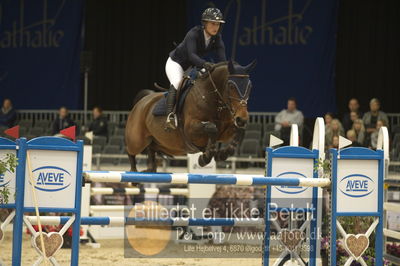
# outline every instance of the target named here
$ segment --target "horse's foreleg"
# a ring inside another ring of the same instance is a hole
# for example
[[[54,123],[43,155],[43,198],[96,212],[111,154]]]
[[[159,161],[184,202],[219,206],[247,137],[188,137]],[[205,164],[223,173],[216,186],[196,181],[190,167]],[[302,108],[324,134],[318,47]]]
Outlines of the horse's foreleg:
[[[128,154],[129,159],[131,166],[130,171],[133,172],[137,172],[136,161],[136,155],[132,155]]]
[[[154,150],[149,147],[147,149],[148,155],[147,164],[147,168],[146,172],[157,172],[156,154]]]
[[[207,146],[205,152],[199,157],[198,162],[201,167],[203,167],[208,164],[209,164],[212,159],[216,153],[217,152],[216,147],[216,143],[218,130],[215,124],[211,122],[202,122],[204,132],[207,133],[207,134],[209,138]]]
[[[244,134],[245,130],[242,128],[238,128],[235,130],[235,134],[232,140],[228,145],[228,146],[221,150],[219,150],[215,156],[215,159],[218,161],[225,161],[228,157],[233,155],[240,142],[242,141]]]

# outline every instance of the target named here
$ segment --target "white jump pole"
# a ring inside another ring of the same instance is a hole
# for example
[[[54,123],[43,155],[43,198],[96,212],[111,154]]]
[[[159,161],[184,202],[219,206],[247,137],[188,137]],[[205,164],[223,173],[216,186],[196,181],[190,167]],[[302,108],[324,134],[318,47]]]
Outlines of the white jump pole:
[[[321,162],[325,160],[325,126],[324,119],[320,117],[318,117],[315,122],[314,126],[313,135],[312,149],[315,150],[315,149],[319,151],[319,159]],[[318,204],[317,217],[317,228],[322,228],[322,212],[323,204]],[[320,259],[321,251],[321,241],[317,241],[317,254]],[[319,165],[318,170],[318,177],[321,178],[323,174],[323,167]],[[323,194],[323,189],[318,189],[318,198],[322,200],[324,195]]]
[[[388,175],[390,159],[389,152],[389,136],[387,127],[381,127],[378,134],[377,146],[377,150],[383,150],[384,156],[384,179],[386,179]],[[385,255],[387,253],[386,248],[387,237],[391,237],[396,238],[396,237],[387,232],[391,231],[384,227],[387,227],[388,227],[387,216],[388,216],[387,212],[390,211],[388,207],[387,209],[388,204],[387,202],[388,198],[387,194],[387,190],[384,190],[384,204],[383,213],[384,211],[383,220],[384,228],[383,231],[384,243],[383,247],[384,253]],[[397,239],[400,239],[400,234],[399,232]],[[393,206],[388,205],[392,208]]]
[[[298,126],[297,124],[293,124],[291,125],[290,142],[290,146],[297,146],[295,147],[299,146],[299,135]]]

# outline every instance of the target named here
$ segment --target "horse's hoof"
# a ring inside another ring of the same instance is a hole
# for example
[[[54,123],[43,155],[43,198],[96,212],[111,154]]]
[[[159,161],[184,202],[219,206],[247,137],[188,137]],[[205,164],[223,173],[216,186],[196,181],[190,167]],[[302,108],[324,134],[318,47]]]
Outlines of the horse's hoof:
[[[204,155],[200,155],[202,156],[199,156],[198,161],[199,166],[202,167],[203,167],[210,163],[211,159],[206,158],[208,159],[206,159]]]
[[[226,161],[228,157],[228,153],[226,152],[218,152],[215,157],[214,157],[216,161]]]
[[[154,173],[157,171],[154,169],[145,169],[147,170],[143,170],[142,172],[149,173]]]

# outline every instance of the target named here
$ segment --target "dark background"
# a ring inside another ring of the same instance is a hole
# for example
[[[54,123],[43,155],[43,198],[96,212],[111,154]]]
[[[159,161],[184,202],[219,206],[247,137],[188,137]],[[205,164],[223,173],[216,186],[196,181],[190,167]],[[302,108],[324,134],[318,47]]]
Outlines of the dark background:
[[[186,32],[186,0],[170,0],[166,1],[152,0],[143,1],[121,0],[111,2],[104,0],[87,0],[86,5],[85,34],[85,50],[92,52],[92,68],[89,81],[89,106],[100,105],[106,110],[131,110],[135,94],[142,89],[153,89],[152,84],[156,81],[164,85],[169,85],[165,73],[165,65],[169,52],[174,49],[174,42],[179,43]]]
[[[87,0],[86,7],[85,32],[85,50],[93,51],[93,66],[89,86],[90,91],[89,106],[97,104],[108,110],[125,110],[130,109],[132,100],[139,89],[151,89],[154,81],[158,81],[163,84],[167,84],[164,68],[168,54],[174,47],[173,42],[179,42],[184,36],[187,30],[186,19],[186,0],[174,0],[164,1],[152,0],[140,2],[141,8],[137,8],[137,1],[124,0],[114,1],[112,6],[109,1],[101,0]],[[383,110],[387,112],[400,112],[399,98],[400,94],[400,57],[399,50],[400,46],[399,33],[400,1],[393,0],[389,1],[342,1],[339,4],[337,38],[336,67],[336,84],[337,108],[339,112],[345,111],[349,98],[356,97],[360,99],[363,110],[367,110],[369,100],[373,97],[381,98]]]
[[[360,99],[363,109],[366,110],[370,99],[376,97],[380,99],[382,103],[382,109],[387,112],[400,112],[399,98],[400,94],[400,39],[399,37],[400,1],[393,0],[385,1],[349,1],[341,0],[339,6],[337,40],[336,75],[336,91],[338,107],[339,111],[343,112],[347,105],[347,100],[352,97],[356,97]]]
[[[79,73],[79,57],[82,49],[91,53],[91,69],[89,77],[89,108],[99,105],[108,110],[129,110],[132,106],[132,100],[139,90],[153,88],[153,81],[168,86],[164,68],[169,53],[183,38],[190,27],[199,23],[202,10],[211,4],[215,4],[227,13],[227,21],[223,32],[229,58],[233,45],[231,27],[235,24],[234,11],[241,5],[240,25],[241,35],[246,27],[252,27],[253,19],[259,24],[261,10],[267,10],[269,21],[288,14],[287,9],[292,3],[296,13],[304,6],[308,9],[299,24],[310,24],[315,30],[308,46],[287,46],[259,45],[237,46],[237,60],[245,65],[256,57],[260,62],[252,74],[255,87],[249,102],[249,109],[260,111],[279,111],[284,108],[287,97],[296,96],[299,100],[299,109],[304,111],[307,117],[314,117],[329,111],[343,113],[350,97],[359,97],[363,111],[367,110],[370,98],[377,97],[382,101],[382,109],[387,112],[400,112],[399,98],[400,80],[399,30],[400,0],[375,1],[371,0],[328,0],[329,4],[316,0],[256,0],[252,1],[238,0],[171,0],[165,1],[157,0],[139,1],[125,0],[109,1],[101,0],[67,1],[60,0],[48,1],[35,0],[29,1],[16,1],[0,0],[0,100],[7,97],[11,98],[17,109],[55,109],[65,104],[70,109],[83,109],[83,75]],[[33,43],[21,45],[17,42],[13,45],[7,45],[7,36],[14,35],[18,41],[24,36],[42,32],[44,28],[54,33],[62,30],[63,37],[59,48],[51,47],[44,44],[39,47],[32,47]],[[275,25],[275,30],[289,22],[285,21]],[[23,26],[23,34],[13,34]]]

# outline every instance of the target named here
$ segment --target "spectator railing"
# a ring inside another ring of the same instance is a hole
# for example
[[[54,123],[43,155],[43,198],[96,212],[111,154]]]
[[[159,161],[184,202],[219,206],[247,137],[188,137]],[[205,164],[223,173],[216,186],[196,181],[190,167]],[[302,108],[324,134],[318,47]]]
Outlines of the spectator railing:
[[[393,126],[394,125],[400,125],[400,113],[387,113],[387,114],[389,121],[389,125]],[[390,131],[390,128],[389,129]]]
[[[18,120],[52,120],[56,119],[59,110],[18,110]],[[249,115],[250,123],[256,123],[265,124],[274,123],[277,112],[250,112]],[[104,111],[103,114],[107,117],[110,122],[118,123],[122,123],[126,121],[130,111]],[[72,119],[76,121],[84,121],[84,110],[70,110],[69,112]],[[389,120],[390,125],[400,125],[400,113],[387,113]],[[90,120],[92,116],[91,114],[88,114],[88,119]]]
[[[43,120],[51,120],[51,121],[56,119],[58,114],[58,110],[18,110],[17,115],[19,120],[30,120],[34,121]],[[129,115],[129,111],[103,111],[103,115],[105,115],[109,122],[120,123],[126,121]],[[83,110],[69,110],[69,114],[72,120],[81,122],[84,121],[84,117],[85,115]],[[89,113],[87,119],[91,120],[93,114]]]
[[[52,121],[56,119],[58,114],[58,110],[18,110],[17,114],[19,120],[30,120],[34,121],[43,120],[50,120]],[[277,112],[249,112],[250,119],[250,123],[259,123],[264,124],[273,123],[275,119]],[[130,111],[103,111],[103,115],[105,115],[109,122],[118,123],[118,124],[123,123],[127,120]],[[77,122],[81,122],[84,121],[84,117],[85,115],[83,110],[70,110],[69,112],[71,119]],[[91,113],[89,113],[87,118],[90,121],[92,117]]]

